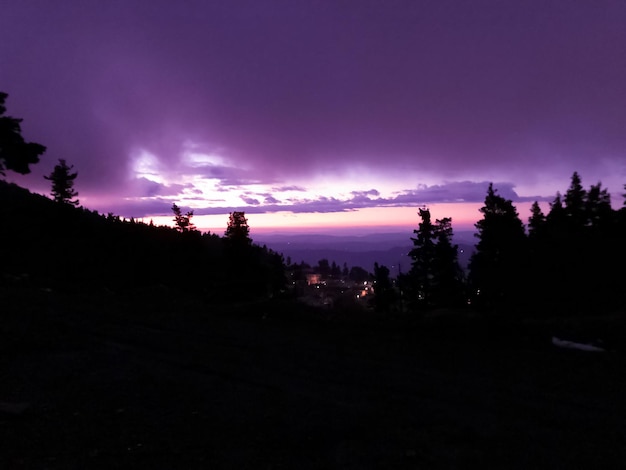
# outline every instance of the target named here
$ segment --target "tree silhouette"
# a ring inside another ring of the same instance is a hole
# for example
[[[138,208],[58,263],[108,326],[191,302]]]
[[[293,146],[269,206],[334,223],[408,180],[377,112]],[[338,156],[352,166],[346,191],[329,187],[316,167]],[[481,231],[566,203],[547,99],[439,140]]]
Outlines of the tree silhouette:
[[[245,212],[240,212],[236,211],[230,213],[229,220],[225,234],[226,238],[233,244],[239,246],[247,246],[251,244],[252,240],[249,236],[249,229],[248,222],[245,216]]]
[[[551,286],[542,293],[542,302],[568,314],[587,312],[590,307],[597,309],[600,304],[609,305],[617,298],[616,293],[621,290],[619,277],[607,273],[618,272],[623,263],[623,238],[620,234],[618,214],[613,211],[608,190],[602,187],[600,182],[586,190],[582,187],[580,175],[575,171],[562,204],[559,192],[550,207],[542,232],[531,233],[532,261],[537,285]]]
[[[470,281],[479,302],[486,306],[496,308],[513,299],[523,290],[521,283],[524,278],[524,269],[526,258],[526,238],[524,227],[512,202],[497,194],[490,183],[484,205],[480,210],[484,217],[475,224],[478,231],[476,235],[479,240],[476,246],[476,251],[470,261]]]
[[[317,269],[319,273],[324,279],[328,278],[331,273],[331,267],[328,259],[324,258],[319,260],[317,265]]]
[[[431,286],[434,275],[435,245],[435,226],[432,224],[430,211],[426,208],[420,208],[418,213],[422,220],[418,225],[418,229],[414,230],[416,237],[411,239],[414,244],[414,248],[408,253],[412,260],[412,267],[409,274],[413,289],[412,296],[414,301],[427,304],[431,301],[430,296],[432,292]]]
[[[73,189],[74,181],[78,174],[77,172],[71,173],[74,165],[68,166],[64,159],[59,159],[59,163],[54,168],[50,175],[43,177],[47,180],[52,181],[52,188],[51,193],[55,202],[70,204],[76,206],[79,204],[79,199],[74,199],[79,193]]]
[[[4,116],[6,111],[5,100],[9,95],[0,91],[0,175],[5,175],[5,170],[10,170],[22,174],[26,174],[30,173],[29,165],[38,163],[40,156],[45,152],[46,147],[37,143],[32,143],[26,142],[22,136],[20,123],[22,119],[15,118],[8,116]]]
[[[594,232],[601,232],[609,230],[612,223],[612,214],[611,199],[607,189],[601,187],[601,183],[591,186],[587,193],[585,201],[585,205],[586,225],[591,228]]]
[[[189,232],[197,229],[191,221],[193,215],[193,211],[189,211],[185,214],[183,214],[181,209],[174,203],[171,208],[174,214],[175,229],[182,233]]]
[[[365,269],[359,266],[354,266],[350,268],[349,277],[350,280],[357,283],[361,283],[369,279],[370,275]]]
[[[529,219],[528,228],[530,237],[534,238],[538,237],[545,228],[546,218],[541,209],[538,202],[535,200],[531,207],[531,216]]]
[[[339,278],[341,275],[341,269],[339,265],[337,265],[335,261],[333,261],[330,268],[330,275],[334,278]]]
[[[577,172],[574,172],[572,176],[570,185],[564,197],[564,206],[568,229],[571,231],[579,232],[585,224],[586,220],[586,211],[585,202],[587,194],[582,185],[581,178]]]
[[[452,245],[453,232],[451,218],[447,217],[440,220],[436,219],[435,230],[436,239],[433,276],[433,291],[434,303],[438,305],[446,306],[459,305],[463,300],[463,281],[464,275],[458,261],[458,245]]]
[[[452,244],[453,231],[450,218],[437,219],[434,225],[431,221],[431,215],[429,209],[419,209],[419,214],[422,219],[418,229],[413,231],[417,236],[411,239],[415,246],[409,253],[413,260],[412,266],[408,276],[408,282],[407,289],[414,306],[423,305],[429,306],[440,305],[452,305],[460,302],[462,292],[463,274],[458,261],[458,246]]]

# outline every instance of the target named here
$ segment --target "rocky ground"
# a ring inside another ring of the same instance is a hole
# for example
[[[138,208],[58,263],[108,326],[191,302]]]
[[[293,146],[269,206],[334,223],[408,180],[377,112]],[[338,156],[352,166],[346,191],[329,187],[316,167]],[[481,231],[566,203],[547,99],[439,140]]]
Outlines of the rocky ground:
[[[463,327],[450,335],[411,324],[390,326],[383,321],[352,322],[316,313],[290,303],[263,303],[217,307],[184,300],[173,301],[167,292],[148,292],[135,301],[108,293],[81,296],[4,289],[0,336],[0,469],[227,468],[231,469],[518,468],[618,468],[626,461],[626,382],[624,354],[613,352],[595,353],[555,348],[547,335],[510,335],[507,340],[493,332]]]

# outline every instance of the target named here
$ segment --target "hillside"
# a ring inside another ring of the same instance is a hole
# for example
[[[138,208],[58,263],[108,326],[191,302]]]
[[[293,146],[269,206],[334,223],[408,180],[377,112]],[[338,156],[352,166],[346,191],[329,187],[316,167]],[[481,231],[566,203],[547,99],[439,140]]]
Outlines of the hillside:
[[[623,348],[626,329],[624,316],[562,319],[511,316],[498,318],[464,309],[398,316],[366,310],[317,309],[275,296],[245,294],[273,271],[264,262],[277,257],[257,247],[254,252],[264,263],[250,265],[248,273],[230,258],[220,237],[182,236],[171,229],[151,227],[62,206],[17,187],[0,183],[2,220],[19,221],[0,228],[7,248],[1,269],[0,298],[0,469],[147,469],[260,468],[347,469],[608,467],[625,460],[626,385]],[[605,339],[606,351],[594,353],[557,348],[550,339],[561,332]]]
[[[263,296],[281,289],[284,284],[283,266],[279,255],[255,245],[236,250],[226,241],[218,236],[196,232],[180,233],[169,227],[158,227],[123,219],[112,214],[105,215],[83,208],[60,204],[15,185],[0,181],[0,220],[6,221],[0,227],[0,236],[7,248],[0,271],[3,281],[20,280],[34,286],[74,291],[79,290],[108,289],[116,292],[158,287],[163,287],[203,295],[209,298],[250,297]]]

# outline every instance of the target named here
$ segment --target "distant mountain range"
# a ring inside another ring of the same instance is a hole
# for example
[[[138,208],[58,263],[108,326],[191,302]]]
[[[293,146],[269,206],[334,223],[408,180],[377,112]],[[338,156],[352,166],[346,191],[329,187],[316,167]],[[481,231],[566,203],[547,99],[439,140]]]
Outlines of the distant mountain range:
[[[411,260],[407,253],[414,247],[411,239],[412,233],[376,233],[357,236],[337,236],[317,234],[302,235],[284,235],[272,234],[253,236],[254,243],[267,246],[275,251],[283,254],[285,258],[290,257],[292,262],[297,263],[304,261],[312,266],[317,265],[320,259],[328,259],[330,263],[334,262],[343,267],[345,262],[349,267],[360,266],[368,271],[373,272],[375,262],[388,267],[392,276],[396,276],[399,272],[407,272],[411,266]],[[454,241],[459,247],[459,261],[462,267],[466,269],[476,241],[472,231],[462,231],[454,233]]]

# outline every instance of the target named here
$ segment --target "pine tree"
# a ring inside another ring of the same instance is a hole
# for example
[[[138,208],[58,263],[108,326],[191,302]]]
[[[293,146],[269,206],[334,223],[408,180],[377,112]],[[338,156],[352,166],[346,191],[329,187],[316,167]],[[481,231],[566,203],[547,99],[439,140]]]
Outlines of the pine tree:
[[[546,217],[546,222],[545,226],[546,236],[555,242],[560,243],[566,235],[568,231],[567,222],[567,215],[564,206],[563,206],[561,194],[557,191],[555,198],[550,204],[550,209]]]
[[[420,208],[418,213],[422,220],[418,225],[418,229],[414,230],[415,238],[411,237],[414,247],[408,254],[412,259],[412,265],[409,275],[413,289],[412,300],[421,304],[428,304],[432,293],[431,284],[432,284],[435,254],[435,226],[432,224],[430,211],[426,208]]]
[[[484,305],[496,308],[514,299],[517,293],[523,291],[522,280],[524,276],[526,256],[526,239],[524,227],[512,202],[498,195],[490,183],[484,205],[480,210],[484,217],[475,224],[478,231],[476,235],[479,240],[476,246],[476,251],[470,260],[470,280],[478,301]]]
[[[596,231],[608,230],[612,224],[613,220],[613,211],[611,205],[611,199],[607,189],[601,187],[601,182],[596,185],[592,185],[588,191],[586,196],[585,203],[586,225]]]
[[[448,306],[459,305],[463,300],[463,272],[458,261],[458,246],[452,243],[453,238],[452,219],[447,217],[440,220],[436,219],[435,230],[435,235],[436,239],[433,274],[433,290],[436,304]]]
[[[74,181],[78,174],[77,172],[71,173],[73,166],[68,166],[64,159],[59,159],[59,164],[57,164],[51,174],[43,177],[47,180],[52,181],[52,188],[51,193],[55,202],[70,204],[76,206],[79,204],[79,199],[74,199],[79,193],[73,189]]]
[[[620,277],[613,274],[621,272],[623,265],[619,260],[619,253],[625,240],[618,235],[618,218],[611,206],[610,194],[599,183],[590,187],[586,194],[585,204],[586,224],[579,248],[581,252],[579,265],[582,271],[580,275],[581,283],[572,282],[573,289],[582,290],[583,294],[581,301],[589,306],[605,305],[610,307],[617,292],[623,289],[623,283],[615,280]]]
[[[252,240],[249,236],[249,229],[248,222],[245,216],[245,212],[240,212],[236,211],[230,213],[229,220],[225,234],[226,238],[234,245],[239,246],[251,246]]]
[[[570,185],[564,197],[564,207],[568,229],[574,232],[579,232],[585,226],[586,220],[586,212],[585,203],[587,194],[582,185],[581,178],[577,172],[574,172],[572,176]]]
[[[417,236],[411,239],[415,246],[409,253],[413,261],[411,269],[407,276],[399,276],[402,285],[414,307],[442,305],[448,306],[459,304],[463,296],[463,272],[458,262],[458,246],[452,244],[453,232],[451,218],[437,219],[434,225],[431,220],[431,215],[429,209],[420,209],[419,213],[422,221],[414,232]]]
[[[530,238],[535,238],[540,237],[542,232],[545,228],[546,221],[546,217],[543,213],[537,201],[534,201],[531,207],[531,217],[529,218],[528,229]]]
[[[564,215],[560,195],[558,192],[555,200],[551,205],[552,210],[548,216],[544,214],[536,200],[531,207],[531,215],[528,222],[529,259],[530,285],[527,294],[534,307],[545,304],[551,293],[551,289],[554,285],[554,281],[551,277],[551,271],[553,267],[551,260],[555,253],[550,244],[549,230],[555,218],[563,221]]]
[[[562,199],[560,192],[557,192],[554,200],[550,204],[550,210],[548,216],[548,220],[552,219],[552,220],[556,219],[565,218],[565,211],[563,206]]]
[[[183,214],[181,209],[174,203],[171,208],[174,214],[174,218],[175,226],[176,230],[182,233],[190,232],[196,230],[195,225],[191,221],[194,214],[193,211],[189,211],[185,214]]]

